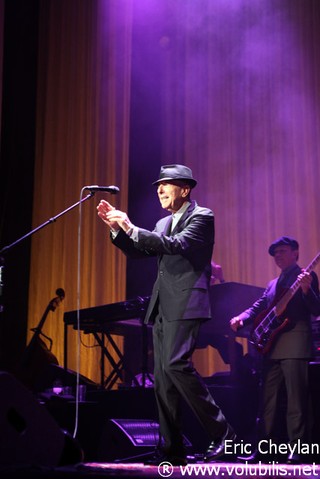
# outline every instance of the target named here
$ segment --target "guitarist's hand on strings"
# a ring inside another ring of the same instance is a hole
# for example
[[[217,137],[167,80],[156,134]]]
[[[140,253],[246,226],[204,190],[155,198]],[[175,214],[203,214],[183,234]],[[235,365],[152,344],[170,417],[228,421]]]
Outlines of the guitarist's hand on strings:
[[[312,281],[312,277],[310,273],[309,273],[304,270],[302,270],[302,271],[298,276],[298,278],[300,282],[300,286],[303,293],[304,294],[306,295],[310,289]]]
[[[304,270],[302,270],[298,277],[300,281],[300,285],[302,292],[306,295],[310,289],[312,281],[312,277],[310,273],[309,273]],[[240,328],[242,328],[244,324],[242,319],[240,314],[240,316],[236,316],[231,319],[229,325],[230,323],[230,328],[235,332]]]
[[[236,332],[239,328],[243,327],[243,321],[240,316],[236,316],[231,319],[229,324],[231,329]]]

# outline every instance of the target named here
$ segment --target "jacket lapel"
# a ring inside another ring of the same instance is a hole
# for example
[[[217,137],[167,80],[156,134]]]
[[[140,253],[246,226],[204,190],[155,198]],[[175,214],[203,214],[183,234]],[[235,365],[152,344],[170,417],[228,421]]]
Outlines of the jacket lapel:
[[[184,213],[179,221],[174,228],[171,233],[173,233],[181,230],[182,229],[183,229],[185,221],[190,217],[193,212],[194,208],[196,207],[196,203],[195,201],[191,201],[191,203],[187,209]]]
[[[171,234],[172,218],[172,215],[169,216],[164,229],[164,233],[167,237],[168,236]]]

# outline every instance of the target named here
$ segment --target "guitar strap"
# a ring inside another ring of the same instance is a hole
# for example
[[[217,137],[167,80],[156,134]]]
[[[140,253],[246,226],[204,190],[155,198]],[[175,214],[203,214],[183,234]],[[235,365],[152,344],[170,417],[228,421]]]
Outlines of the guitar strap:
[[[301,270],[301,269],[297,264],[285,272],[281,272],[281,273],[277,281],[276,288],[276,294],[277,296],[282,293],[288,290],[296,280],[298,275]]]

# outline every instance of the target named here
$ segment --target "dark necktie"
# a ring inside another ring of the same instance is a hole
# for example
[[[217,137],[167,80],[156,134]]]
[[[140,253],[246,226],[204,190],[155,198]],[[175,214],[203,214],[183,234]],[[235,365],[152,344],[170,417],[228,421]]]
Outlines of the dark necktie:
[[[285,288],[286,282],[286,278],[285,274],[281,273],[278,279],[276,286],[276,290],[277,294],[281,293]]]

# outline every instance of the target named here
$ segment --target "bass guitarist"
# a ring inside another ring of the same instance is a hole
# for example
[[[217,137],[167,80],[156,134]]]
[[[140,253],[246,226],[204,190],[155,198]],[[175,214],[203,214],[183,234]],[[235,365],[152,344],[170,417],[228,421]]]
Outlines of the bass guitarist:
[[[237,316],[232,318],[230,322],[231,329],[235,331],[250,323],[254,323],[254,329],[266,315],[292,286],[298,282],[298,288],[287,304],[283,313],[277,318],[280,326],[282,321],[286,321],[283,328],[279,327],[279,334],[270,334],[270,344],[265,348],[264,355],[263,391],[262,396],[262,435],[268,439],[274,439],[275,425],[281,387],[285,385],[287,396],[287,409],[286,414],[287,434],[290,446],[307,440],[308,399],[308,364],[312,356],[312,344],[311,315],[320,316],[320,307],[319,284],[317,276],[314,272],[301,269],[297,263],[299,255],[299,244],[294,238],[283,236],[273,242],[269,248],[269,253],[274,259],[281,272],[280,276],[270,281],[262,296],[248,309]],[[300,463],[302,459],[297,452],[289,454],[284,462],[291,463]],[[274,322],[270,326],[276,329]],[[258,456],[257,460],[264,459]],[[268,324],[264,322],[259,324]]]

